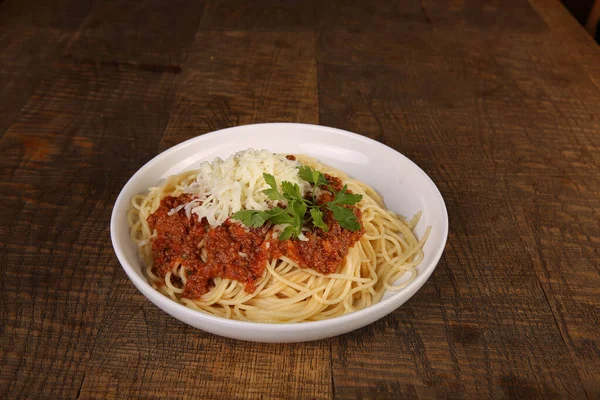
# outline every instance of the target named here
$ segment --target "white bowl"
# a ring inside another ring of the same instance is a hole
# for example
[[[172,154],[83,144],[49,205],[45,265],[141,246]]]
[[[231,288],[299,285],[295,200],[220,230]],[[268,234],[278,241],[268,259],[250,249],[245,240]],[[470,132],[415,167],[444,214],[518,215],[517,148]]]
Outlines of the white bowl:
[[[136,172],[123,188],[115,203],[111,219],[111,237],[115,252],[124,270],[136,287],[152,302],[164,311],[183,322],[208,332],[235,339],[262,342],[297,342],[321,339],[338,335],[360,328],[383,317],[403,304],[419,290],[435,269],[445,246],[448,230],[448,218],[443,198],[433,182],[419,167],[403,155],[380,143],[356,134],[337,129],[313,125],[285,123],[271,123],[235,127],[213,132],[188,140],[158,155]],[[369,184],[382,195],[388,208],[402,215],[410,217],[420,211],[424,214],[414,231],[419,239],[430,225],[431,233],[424,247],[424,258],[418,269],[418,277],[400,291],[386,294],[380,302],[365,309],[343,316],[321,321],[290,324],[271,324],[234,321],[190,309],[164,296],[149,285],[142,273],[142,263],[137,255],[135,244],[130,240],[126,214],[130,206],[130,199],[133,195],[146,192],[149,186],[155,186],[168,176],[193,168],[203,161],[227,157],[236,152],[247,148],[266,149],[278,153],[307,154],[346,172],[351,176]]]

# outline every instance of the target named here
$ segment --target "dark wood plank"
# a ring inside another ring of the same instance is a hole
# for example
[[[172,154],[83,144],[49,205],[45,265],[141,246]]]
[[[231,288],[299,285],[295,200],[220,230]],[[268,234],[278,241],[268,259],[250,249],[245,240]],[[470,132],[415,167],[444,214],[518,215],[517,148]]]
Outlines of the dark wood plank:
[[[510,33],[529,34],[547,30],[547,27],[537,14],[534,9],[527,1],[507,0],[500,3],[493,1],[458,0],[449,2],[442,0],[419,0],[422,8],[433,28],[457,28],[469,30],[473,29],[485,33],[505,34]],[[456,38],[465,39],[464,35],[457,35]]]
[[[333,340],[333,355],[336,398],[584,398],[585,394],[569,355],[556,349],[562,340],[537,278],[503,277],[482,269],[476,277],[456,276],[454,269],[460,269],[460,258],[465,256],[460,249],[449,248],[435,275],[413,299],[389,316],[355,333],[345,335]]]
[[[548,0],[528,0],[542,18],[551,29],[553,42],[560,43],[566,52],[577,61],[596,86],[600,88],[600,66],[597,60],[598,56],[598,45],[590,35],[581,26],[569,12],[558,1]]]
[[[502,167],[506,172],[505,197],[513,211],[524,241],[531,254],[532,261],[561,330],[563,339],[574,361],[589,398],[600,396],[600,257],[600,228],[598,224],[600,205],[600,176],[598,172],[600,143],[600,121],[597,116],[600,92],[593,82],[598,75],[586,75],[590,70],[583,64],[576,65],[560,60],[553,68],[551,84],[544,85],[542,100],[534,101],[526,97],[510,107],[514,110],[527,104],[527,128],[532,134],[519,137],[494,137],[495,148],[511,147],[511,156],[502,161]],[[556,60],[580,59],[565,52],[556,52],[554,45],[549,44],[543,48],[547,53],[556,54]],[[499,115],[490,115],[489,124],[498,124]],[[526,71],[520,71],[521,88],[525,80]],[[600,61],[600,51],[596,56],[596,66]]]
[[[184,75],[162,145],[167,147],[203,133],[238,125],[266,122],[293,122],[318,123],[317,76],[314,49],[314,35],[310,32],[280,32],[208,31],[200,30],[196,35],[194,44],[189,51],[189,57]]]
[[[387,90],[368,94],[368,88],[385,87],[365,79],[355,79],[349,84],[349,76],[361,76],[361,72],[345,67],[319,65],[319,72],[323,68],[322,80],[329,84],[320,86],[320,102],[324,111],[321,122],[381,138],[413,159],[432,175],[445,197],[450,217],[451,230],[444,263],[440,265],[436,278],[446,269],[451,271],[454,281],[442,281],[456,292],[446,301],[430,296],[417,296],[408,307],[413,313],[385,324],[386,330],[374,333],[369,326],[353,336],[357,342],[379,341],[383,336],[394,342],[403,328],[393,324],[399,321],[419,321],[430,318],[432,307],[461,307],[469,301],[482,311],[464,322],[451,314],[440,319],[439,312],[431,319],[441,325],[435,329],[429,325],[414,333],[425,349],[429,344],[445,355],[454,354],[447,367],[451,372],[453,363],[457,372],[452,376],[444,368],[427,370],[425,378],[404,373],[407,366],[394,361],[399,353],[393,352],[384,364],[375,354],[384,354],[384,348],[393,346],[388,343],[366,355],[365,348],[334,340],[334,360],[352,354],[373,372],[363,375],[358,369],[351,375],[343,363],[334,363],[336,393],[343,392],[342,398],[376,393],[374,397],[384,396],[393,397],[396,391],[425,397],[440,396],[449,391],[466,396],[503,396],[513,380],[519,383],[515,390],[543,397],[550,394],[570,393],[573,397],[586,394],[578,389],[580,384],[571,359],[561,355],[559,363],[554,354],[558,346],[564,354],[565,348],[520,232],[511,215],[511,210],[503,199],[503,185],[490,179],[494,174],[494,167],[472,135],[481,134],[480,127],[466,125],[469,109],[457,112],[443,111],[444,105],[432,105],[420,111],[395,105],[395,100],[411,94],[410,90],[398,90],[393,98]],[[495,338],[461,356],[455,351],[455,342],[439,333],[443,329],[467,329],[474,325],[483,332],[498,331]],[[517,366],[515,354],[509,358],[495,357],[487,368],[474,367],[472,359],[485,359],[487,353],[501,354],[514,348],[518,342],[534,343],[533,354],[523,357],[537,361]],[[423,349],[406,354],[403,347],[400,352],[413,369],[438,365],[440,354],[430,355]],[[372,72],[381,82],[400,73],[380,69]],[[506,325],[499,325],[496,313],[518,307],[520,313],[502,315]],[[350,86],[349,90],[326,97],[328,85],[332,87]],[[502,285],[485,282],[490,276],[510,282]],[[332,111],[337,102],[332,97],[345,99],[344,108]],[[537,335],[554,338],[546,343],[532,340]],[[536,302],[536,309],[522,310],[520,305]],[[535,386],[538,379],[547,382],[547,387]],[[361,335],[373,336],[374,340],[360,339]],[[439,121],[419,124],[425,118]],[[469,365],[466,371],[459,367],[464,364]],[[425,126],[429,127],[429,132],[420,131]],[[539,368],[548,372],[538,375]],[[333,121],[336,112],[341,117]],[[431,70],[426,76],[435,77]],[[477,289],[486,290],[483,296]],[[356,111],[348,112],[346,106]],[[356,359],[348,364],[356,365]],[[553,382],[546,381],[552,375]]]
[[[53,66],[47,73],[16,120],[9,128],[0,144],[2,155],[2,171],[0,191],[3,207],[2,244],[0,278],[2,320],[0,398],[76,398],[84,378],[88,359],[94,353],[96,337],[104,327],[100,322],[108,310],[105,304],[110,295],[122,293],[118,287],[125,279],[111,248],[108,223],[114,199],[130,174],[154,154],[166,123],[174,94],[175,75],[97,67],[93,65],[62,63]],[[112,354],[106,348],[103,356]]]
[[[11,34],[19,28],[28,28],[33,31],[34,30],[49,32],[71,32],[77,29],[80,25],[83,19],[87,16],[93,1],[80,0],[50,0],[42,2],[34,0],[3,0],[0,4],[0,22],[4,28],[1,34]],[[22,58],[26,58],[26,54],[21,54]],[[44,49],[48,51],[51,49]]]
[[[158,0],[140,2],[131,0],[111,0],[97,3],[65,50],[65,55],[78,60],[98,62],[107,65],[138,68],[150,71],[179,73],[186,54],[185,50],[190,46],[202,14],[203,2],[191,0],[176,0],[167,2]]]
[[[0,137],[1,137],[20,110],[26,103],[41,78],[45,68],[57,60],[61,50],[88,13],[90,6],[84,1],[59,0],[46,2],[40,5],[30,1],[0,1],[0,71]]]
[[[123,297],[108,305],[112,316],[118,318],[119,323],[111,324],[105,321],[112,328],[101,330],[81,389],[81,398],[212,398],[235,399],[279,399],[283,398],[302,399],[331,399],[330,359],[329,344],[324,341],[305,344],[271,345],[235,341],[207,334],[183,324],[172,318],[142,299],[143,306],[132,309],[129,303],[131,297]]]
[[[1,144],[10,156],[3,159],[3,194],[17,212],[7,219],[8,254],[2,274],[3,289],[12,295],[5,301],[15,309],[8,335],[3,337],[3,348],[9,345],[14,349],[3,357],[2,392],[8,396],[33,396],[75,397],[82,393],[88,362],[95,348],[95,339],[105,326],[97,323],[108,310],[103,304],[111,300],[113,285],[126,287],[130,296],[145,304],[123,275],[109,245],[108,219],[115,196],[128,177],[144,162],[154,155],[167,121],[186,43],[190,45],[200,14],[197,4],[178,10],[189,18],[187,24],[181,22],[169,30],[170,36],[162,36],[158,42],[156,36],[166,30],[164,25],[156,32],[146,32],[140,27],[151,19],[160,19],[166,10],[142,4],[135,7],[141,26],[136,30],[131,20],[122,22],[122,15],[136,16],[124,13],[132,4],[112,2],[97,5],[69,46],[52,49],[57,57],[64,51],[65,57],[47,73],[18,119],[10,128]],[[21,287],[24,279],[38,283],[29,289],[32,293],[23,299]],[[16,251],[17,247],[39,254],[35,257],[25,258]],[[107,57],[100,38],[123,50],[119,53],[109,46]],[[28,196],[14,196],[15,190],[27,190]],[[34,224],[38,233],[30,231],[29,224]],[[99,347],[100,353],[106,355],[109,350]],[[53,226],[53,232],[46,232],[45,226]],[[30,336],[17,334],[32,331]],[[63,290],[55,294],[56,286]],[[170,52],[161,52],[168,47]]]
[[[259,0],[208,0],[206,4],[200,25],[201,29],[209,30],[240,31],[301,31],[312,30],[319,17],[319,13],[321,6],[320,2],[315,0],[301,1],[291,0],[281,1]]]
[[[504,101],[502,105],[508,112],[522,115],[520,124],[506,124],[506,117],[495,113],[488,113],[488,125],[520,126],[528,134],[490,137],[494,149],[510,149],[497,159],[497,165],[504,171],[505,183],[504,196],[513,212],[523,238],[561,331],[563,339],[575,364],[588,396],[594,398],[600,396],[600,293],[600,228],[598,224],[600,205],[600,176],[598,172],[600,143],[600,120],[597,116],[600,93],[598,83],[600,59],[600,51],[593,41],[582,38],[576,46],[573,41],[577,35],[567,41],[568,47],[558,46],[564,36],[554,32],[546,41],[532,43],[540,54],[544,53],[544,64],[536,60],[536,69],[519,67],[516,59],[505,55],[511,66],[511,74],[521,94],[518,100],[509,105]],[[485,109],[499,108],[500,100],[492,96],[484,101]],[[563,21],[571,22],[570,16],[564,9]],[[532,62],[536,54],[533,50],[528,54]]]
[[[522,1],[511,1],[503,7],[474,1],[420,1],[415,0],[404,2],[391,2],[384,4],[369,2],[330,2],[328,7],[323,8],[318,31],[319,50],[317,54],[319,61],[338,64],[365,65],[379,65],[389,67],[398,67],[411,62],[416,65],[426,57],[442,66],[446,57],[460,57],[464,51],[466,57],[483,56],[494,46],[494,41],[506,35],[533,35],[548,31],[547,25],[543,23],[529,4]],[[481,34],[488,39],[477,48],[465,48],[465,43],[473,43]]]
[[[362,133],[391,145],[421,165],[438,184],[448,204],[451,230],[445,258],[434,278],[437,285],[449,285],[441,274],[450,272],[455,298],[443,305],[462,308],[471,296],[480,311],[468,322],[446,312],[437,331],[429,327],[416,332],[417,350],[402,348],[400,357],[405,364],[395,365],[396,352],[383,362],[374,354],[383,354],[385,346],[365,356],[359,335],[350,342],[334,342],[334,359],[352,355],[352,362],[334,364],[336,393],[342,397],[381,396],[393,397],[398,391],[408,396],[441,397],[452,391],[455,396],[597,397],[598,323],[598,230],[597,219],[598,157],[598,121],[593,112],[600,95],[578,60],[553,41],[553,36],[539,18],[527,28],[499,22],[504,32],[490,22],[475,35],[472,3],[437,25],[435,13],[428,13],[434,27],[428,30],[413,11],[394,33],[366,26],[358,29],[324,24],[318,38],[320,123]],[[457,342],[449,333],[440,338],[439,331],[452,332],[454,328],[472,330],[475,324],[476,332],[493,332],[495,337],[463,356],[456,350]],[[429,301],[419,295],[395,314],[412,311],[397,323],[409,324],[429,318],[431,310],[417,300]],[[387,321],[377,334],[367,327],[362,335],[394,339],[404,328]],[[516,351],[510,358],[496,357],[486,368],[473,366],[473,360],[514,351],[516,347],[528,363],[518,364]],[[366,380],[359,369],[348,375],[346,366],[358,363],[373,371]],[[503,315],[501,325],[494,314],[513,307],[516,300],[521,314]],[[446,370],[438,365],[441,350],[453,360]],[[491,273],[504,283],[483,279]],[[531,343],[527,354],[518,343]],[[523,310],[525,304],[536,303],[536,307]],[[406,371],[411,362],[416,375]],[[539,336],[552,339],[545,341],[532,339]],[[332,12],[337,20],[345,13]],[[486,295],[471,291],[484,288]],[[426,351],[433,344],[434,354]]]

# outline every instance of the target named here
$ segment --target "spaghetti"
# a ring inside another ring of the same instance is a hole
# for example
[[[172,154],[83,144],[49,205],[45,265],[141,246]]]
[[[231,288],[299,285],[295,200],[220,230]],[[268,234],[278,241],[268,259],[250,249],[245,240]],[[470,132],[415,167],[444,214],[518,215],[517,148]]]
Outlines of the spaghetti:
[[[310,157],[300,155],[288,157],[290,164],[285,164],[282,172],[289,181],[297,178],[286,169],[302,164],[327,175],[330,179],[347,185],[348,192],[363,195],[353,212],[360,217],[361,231],[350,232],[337,226],[331,216],[325,221],[330,227],[330,234],[307,232],[306,228],[298,238],[282,241],[275,237],[279,226],[267,224],[261,228],[249,228],[229,218],[235,210],[231,206],[225,213],[219,210],[214,213],[212,224],[207,218],[211,197],[199,198],[197,187],[207,183],[198,181],[199,171],[189,171],[169,178],[162,186],[149,188],[149,193],[133,196],[127,217],[132,240],[138,245],[139,254],[145,265],[144,273],[150,284],[164,295],[193,309],[236,320],[270,323],[288,323],[328,319],[365,308],[379,301],[386,291],[398,291],[417,277],[416,268],[423,258],[422,248],[431,228],[418,240],[412,231],[420,219],[420,213],[408,220],[386,209],[381,198],[372,188]],[[193,232],[197,232],[197,239],[192,239],[202,269],[212,271],[199,287],[189,259],[180,257],[162,264],[164,254],[157,250],[161,236],[157,223],[157,215],[163,212],[165,221],[174,221],[177,215],[186,228],[177,228],[190,238]],[[235,252],[211,244],[216,242],[218,235],[228,235],[229,240],[237,240]],[[209,266],[217,259],[226,264],[244,262],[246,267],[233,272]],[[295,249],[308,247],[316,241],[319,248],[303,259]],[[319,257],[334,260],[338,267],[317,267]],[[212,170],[204,174],[205,180],[216,179]],[[333,238],[341,243],[328,254]],[[298,184],[305,196],[311,185]],[[249,259],[261,268],[248,269]],[[205,205],[206,210],[200,209],[197,214],[191,211]],[[222,197],[227,198],[227,189],[221,189]],[[250,206],[241,203],[238,209]],[[338,253],[337,260],[330,256]],[[252,207],[263,207],[257,203]],[[249,256],[253,248],[257,251]],[[200,291],[191,288],[202,287]]]

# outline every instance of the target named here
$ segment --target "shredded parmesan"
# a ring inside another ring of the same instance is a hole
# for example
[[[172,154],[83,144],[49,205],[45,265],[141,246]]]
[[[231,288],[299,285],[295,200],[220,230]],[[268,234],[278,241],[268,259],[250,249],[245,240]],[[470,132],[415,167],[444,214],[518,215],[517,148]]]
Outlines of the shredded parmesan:
[[[304,196],[310,189],[310,184],[298,177],[298,168],[301,164],[294,160],[288,160],[284,155],[271,153],[266,150],[259,151],[251,149],[237,153],[224,161],[218,157],[211,162],[202,163],[195,181],[187,186],[184,191],[195,196],[191,201],[171,210],[169,214],[175,213],[184,208],[188,218],[193,214],[199,219],[206,218],[211,227],[219,226],[236,212],[243,209],[254,210],[269,210],[278,204],[287,205],[285,200],[275,201],[269,199],[262,191],[269,188],[263,177],[263,172],[274,176],[280,191],[282,180],[297,184]]]

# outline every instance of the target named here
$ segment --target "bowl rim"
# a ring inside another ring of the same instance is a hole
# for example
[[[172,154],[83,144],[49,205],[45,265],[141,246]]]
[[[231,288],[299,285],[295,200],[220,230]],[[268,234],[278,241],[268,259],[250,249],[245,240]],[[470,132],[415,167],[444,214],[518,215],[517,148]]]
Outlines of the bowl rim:
[[[439,190],[431,178],[414,162],[396,150],[373,139],[346,130],[314,124],[276,122],[272,123],[246,124],[222,129],[202,134],[186,140],[163,151],[148,161],[131,176],[121,190],[115,201],[111,215],[110,228],[112,245],[118,260],[126,274],[139,291],[153,303],[164,311],[163,306],[173,311],[180,313],[191,319],[197,319],[231,328],[251,328],[268,331],[276,330],[282,333],[290,333],[298,330],[300,326],[307,329],[330,328],[339,324],[347,323],[392,306],[391,311],[384,313],[384,317],[410,299],[423,285],[429,278],[437,266],[445,248],[449,230],[447,209],[443,198]],[[226,134],[240,129],[259,128],[265,126],[284,127],[297,126],[302,129],[325,130],[334,134],[360,141],[384,151],[392,151],[412,165],[427,183],[432,186],[442,211],[442,221],[436,229],[441,229],[441,243],[430,261],[426,266],[424,273],[420,274],[404,288],[390,296],[366,308],[343,315],[323,320],[294,323],[269,323],[233,320],[213,315],[187,307],[165,296],[152,287],[145,278],[141,276],[135,271],[135,267],[129,263],[117,235],[119,219],[124,217],[118,211],[122,202],[131,200],[124,198],[128,188],[134,185],[137,179],[154,164],[165,158],[170,154],[195,142],[202,141],[214,136]],[[414,293],[402,301],[402,293],[410,291],[414,288]]]

